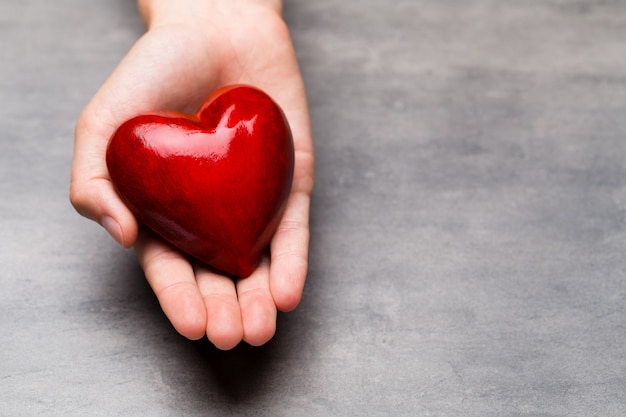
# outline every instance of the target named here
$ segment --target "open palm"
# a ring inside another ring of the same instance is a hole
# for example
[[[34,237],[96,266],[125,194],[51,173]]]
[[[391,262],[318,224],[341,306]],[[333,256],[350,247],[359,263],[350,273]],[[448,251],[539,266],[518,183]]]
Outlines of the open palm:
[[[208,3],[175,9],[142,7],[149,30],[134,46],[81,114],[76,127],[75,152],[72,170],[71,199],[78,212],[102,224],[119,243],[126,247],[134,246],[140,263],[166,315],[181,334],[193,340],[205,335],[220,349],[232,348],[243,340],[255,346],[267,342],[275,332],[277,310],[290,311],[300,302],[307,271],[309,202],[313,183],[313,149],[304,87],[288,32],[278,10],[254,2],[234,1],[217,7]],[[296,158],[293,186],[281,223],[271,242],[270,258],[264,259],[250,277],[236,281],[216,273],[187,257],[140,225],[114,192],[106,167],[105,154],[108,140],[116,128],[126,120],[140,113],[163,109],[193,112],[210,92],[221,86],[236,83],[251,84],[264,90],[283,108],[293,132]]]

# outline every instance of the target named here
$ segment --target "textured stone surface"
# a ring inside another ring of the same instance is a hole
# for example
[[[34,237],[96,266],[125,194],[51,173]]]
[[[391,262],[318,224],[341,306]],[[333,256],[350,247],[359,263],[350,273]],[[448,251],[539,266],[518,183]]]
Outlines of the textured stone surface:
[[[98,227],[74,213],[67,199],[74,119],[143,29],[132,0],[1,1],[0,6],[0,311],[0,415],[199,416],[213,415],[304,416],[352,415],[385,416],[623,416],[626,412],[626,59],[625,1],[508,0],[286,1],[285,15],[291,27],[308,88],[317,151],[317,182],[313,200],[310,274],[302,304],[296,311],[280,316],[277,337],[262,349],[242,346],[228,353],[218,352],[206,342],[189,342],[177,335],[162,314],[130,251],[122,250]]]

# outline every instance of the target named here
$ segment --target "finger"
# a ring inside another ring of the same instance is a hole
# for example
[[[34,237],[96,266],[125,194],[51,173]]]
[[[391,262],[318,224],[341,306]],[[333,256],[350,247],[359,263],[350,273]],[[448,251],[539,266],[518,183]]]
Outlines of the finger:
[[[237,282],[237,290],[241,312],[243,328],[243,339],[251,345],[256,346],[262,345],[271,339],[275,333],[276,329],[276,323],[277,311],[269,289],[269,262],[267,258],[264,258],[258,267],[249,277],[241,279]]]
[[[271,243],[270,290],[276,306],[280,311],[291,311],[298,305],[301,299],[305,283],[308,267],[309,226],[308,227],[310,196],[306,193],[292,193],[285,212]]]
[[[111,129],[104,125],[97,126],[90,120],[98,119],[97,115],[92,116],[89,112],[85,111],[80,117],[76,127],[74,150],[70,188],[70,201],[80,214],[101,224],[118,243],[126,248],[133,245],[137,237],[138,227],[135,217],[119,198],[110,180],[105,160],[106,149],[108,138],[112,133]]]
[[[165,314],[178,332],[189,339],[196,340],[204,336],[207,321],[206,312],[201,294],[196,283],[194,272],[192,266],[185,256],[146,229],[140,232],[135,248],[138,259],[145,273],[148,282],[156,295]]]
[[[285,212],[271,243],[270,289],[277,308],[282,311],[289,311],[295,308],[300,302],[306,278],[308,265],[309,225],[310,197],[314,182],[314,150],[309,116],[304,85],[297,70],[296,75],[289,89],[285,88],[281,89],[278,98],[283,105],[292,130],[294,140],[295,162],[292,188]]]
[[[240,307],[238,301],[234,281],[230,278],[219,274],[198,263],[195,268],[197,284],[204,301],[207,318],[206,333],[209,340],[219,349],[226,350],[234,348],[243,338],[243,330]]]
[[[114,238],[117,243],[127,248],[131,247],[136,240],[138,227],[137,223],[133,215],[119,199],[108,179],[99,178],[95,178],[82,182],[72,182],[70,194],[71,201],[75,208],[80,214],[97,222]]]

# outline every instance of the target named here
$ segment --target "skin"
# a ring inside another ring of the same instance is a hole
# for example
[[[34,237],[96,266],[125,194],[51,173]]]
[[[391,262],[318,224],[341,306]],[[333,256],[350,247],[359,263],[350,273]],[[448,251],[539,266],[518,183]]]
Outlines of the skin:
[[[277,311],[290,311],[300,303],[308,266],[309,210],[314,173],[313,145],[304,86],[287,28],[281,16],[281,1],[263,0],[139,0],[138,5],[148,30],[136,43],[82,112],[77,122],[69,199],[79,213],[101,224],[120,245],[134,248],[139,262],[166,315],[179,333],[190,339],[200,339],[205,335],[219,349],[231,349],[243,341],[255,346],[267,343],[275,334]],[[210,92],[222,86],[237,83],[251,84],[267,92],[283,109],[291,126],[295,144],[295,169],[292,190],[279,227],[270,244],[270,255],[264,259],[250,277],[236,281],[211,271],[176,250],[139,224],[114,191],[105,163],[107,141],[119,125],[135,115],[156,110],[167,109],[193,113]]]

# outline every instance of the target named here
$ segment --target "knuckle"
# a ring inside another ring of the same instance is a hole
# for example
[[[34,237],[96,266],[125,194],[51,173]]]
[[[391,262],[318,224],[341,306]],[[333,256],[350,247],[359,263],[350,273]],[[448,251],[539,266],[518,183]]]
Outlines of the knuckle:
[[[69,198],[70,202],[75,209],[79,210],[83,208],[88,205],[89,199],[83,189],[73,183],[70,187]]]

